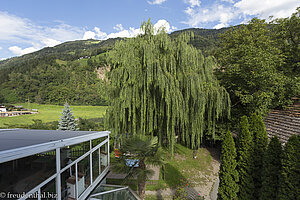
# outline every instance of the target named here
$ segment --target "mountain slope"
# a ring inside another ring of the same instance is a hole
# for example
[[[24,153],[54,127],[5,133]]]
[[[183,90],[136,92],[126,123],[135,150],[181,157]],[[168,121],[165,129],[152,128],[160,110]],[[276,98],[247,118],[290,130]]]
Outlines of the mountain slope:
[[[97,73],[101,71],[105,72],[105,70],[97,70],[105,65],[106,61],[105,56],[105,52],[109,51],[120,38],[115,38],[102,41],[96,40],[83,40],[67,42],[61,44],[54,47],[48,47],[35,52],[18,57],[11,58],[0,62],[0,103],[3,102],[11,103],[16,102],[23,102],[28,99],[33,102],[42,103],[62,104],[67,101],[73,104],[80,104],[103,105],[105,102],[103,93],[104,81],[97,78]],[[191,44],[203,51],[204,55],[210,55],[217,46],[220,33],[224,32],[227,28],[217,30],[213,29],[198,29],[194,28],[172,32],[169,37],[175,38],[180,34],[186,32],[193,32],[195,37],[191,40]],[[102,87],[102,93],[98,91]]]

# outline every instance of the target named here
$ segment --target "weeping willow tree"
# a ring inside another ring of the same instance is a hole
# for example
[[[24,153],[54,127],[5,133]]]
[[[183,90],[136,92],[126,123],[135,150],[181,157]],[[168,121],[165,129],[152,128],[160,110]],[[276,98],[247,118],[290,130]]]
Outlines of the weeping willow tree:
[[[188,44],[193,35],[189,34],[180,35],[177,39],[173,40],[167,34],[164,29],[154,30],[153,25],[150,21],[144,22],[141,27],[144,33],[134,38],[117,42],[114,48],[108,54],[108,62],[111,66],[111,70],[109,74],[110,90],[110,106],[107,112],[107,122],[113,133],[118,134],[127,133],[145,135],[158,136],[160,144],[169,146],[172,154],[174,153],[175,136],[178,136],[179,140],[191,148],[198,148],[202,140],[204,134],[215,136],[215,128],[216,120],[223,116],[229,117],[230,111],[230,99],[228,94],[224,88],[220,86],[213,74],[213,69],[216,65],[212,57],[204,58],[200,51]]]

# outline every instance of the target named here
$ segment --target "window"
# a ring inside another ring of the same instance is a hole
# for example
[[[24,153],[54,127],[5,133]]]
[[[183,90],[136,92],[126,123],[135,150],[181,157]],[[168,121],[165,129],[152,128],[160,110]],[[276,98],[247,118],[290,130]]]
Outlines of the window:
[[[84,160],[79,161],[77,165],[78,173],[78,195],[80,196],[91,183],[90,170],[90,157],[88,156],[83,159]]]
[[[56,173],[56,151],[48,151],[50,152],[45,152],[26,157],[11,161],[0,164],[0,184],[1,192],[8,192],[17,194],[21,194],[24,192],[28,192],[41,183]]]
[[[84,154],[90,150],[90,142],[88,141],[85,142],[65,147],[60,149],[61,155],[60,154],[61,164],[61,168],[63,168],[65,167]]]

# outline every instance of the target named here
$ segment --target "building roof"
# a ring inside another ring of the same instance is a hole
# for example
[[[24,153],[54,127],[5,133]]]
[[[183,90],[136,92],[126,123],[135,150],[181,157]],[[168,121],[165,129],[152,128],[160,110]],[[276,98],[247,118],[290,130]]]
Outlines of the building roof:
[[[108,131],[97,132],[95,131],[72,131],[50,130],[39,130],[17,129],[0,129],[0,163],[2,163],[40,153],[52,151],[56,149],[72,145],[99,138],[109,136],[110,132]],[[107,139],[102,142],[107,142],[108,138]]]
[[[0,129],[0,152],[2,151],[15,149],[25,147],[53,142],[60,142],[64,140],[78,137],[87,136],[92,134],[99,133],[100,132],[94,131],[73,131],[51,130],[40,130],[18,129]],[[85,137],[87,141],[89,137]]]
[[[271,110],[271,111],[268,116],[265,120],[266,130],[270,138],[276,135],[280,140],[282,143],[286,143],[290,136],[295,135],[300,135],[300,102],[296,101],[293,105],[284,110]]]

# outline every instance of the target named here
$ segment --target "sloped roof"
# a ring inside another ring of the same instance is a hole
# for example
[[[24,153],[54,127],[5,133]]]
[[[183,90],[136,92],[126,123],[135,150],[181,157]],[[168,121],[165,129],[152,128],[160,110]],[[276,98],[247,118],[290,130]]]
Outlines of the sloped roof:
[[[271,110],[271,111],[268,116],[265,120],[266,131],[267,131],[269,138],[270,138],[276,135],[280,140],[282,143],[286,143],[290,136],[295,135],[300,135],[300,102],[296,101],[293,105],[284,110]]]

